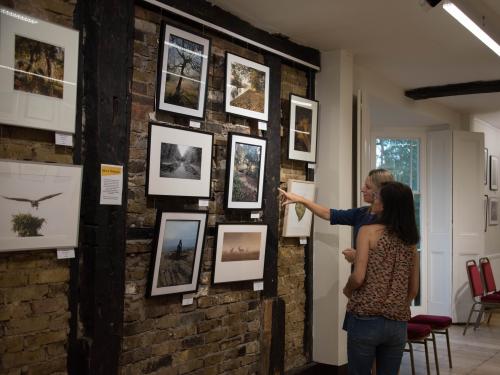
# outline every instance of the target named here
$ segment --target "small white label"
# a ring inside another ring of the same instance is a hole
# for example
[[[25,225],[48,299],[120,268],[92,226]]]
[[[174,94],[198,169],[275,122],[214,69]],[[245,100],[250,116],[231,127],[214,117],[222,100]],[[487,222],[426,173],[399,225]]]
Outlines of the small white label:
[[[260,281],[255,281],[253,285],[253,290],[255,291],[259,291],[263,290],[264,286],[264,282],[262,280]]]
[[[56,132],[55,135],[55,144],[58,145],[64,146],[73,147],[73,138],[72,134],[71,134]]]
[[[263,131],[267,131],[267,124],[268,123],[259,121],[258,124],[258,129]]]
[[[75,258],[75,253],[74,249],[57,249],[57,259],[68,259]]]
[[[260,219],[261,213],[260,211],[254,211],[256,212],[251,212],[250,217],[252,219]]]
[[[315,164],[308,163],[308,169],[313,169],[314,171],[315,167]]]
[[[125,286],[125,294],[128,295],[133,295],[137,293],[137,288],[136,284],[132,283],[127,283]]]
[[[201,127],[201,123],[197,121],[194,121],[190,120],[189,126],[195,128],[199,128]]]
[[[207,199],[199,199],[199,207],[208,207],[209,205],[209,200]]]
[[[299,239],[301,245],[303,245],[307,244],[308,240],[307,242],[307,237],[300,237],[300,241]]]
[[[192,305],[194,302],[194,293],[190,293],[188,294],[184,294],[182,297],[182,306]]]

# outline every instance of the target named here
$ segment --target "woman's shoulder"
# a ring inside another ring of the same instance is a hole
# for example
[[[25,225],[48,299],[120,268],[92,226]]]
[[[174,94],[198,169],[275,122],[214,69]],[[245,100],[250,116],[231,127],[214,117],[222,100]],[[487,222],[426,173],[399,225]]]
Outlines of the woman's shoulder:
[[[370,236],[382,236],[385,231],[385,226],[381,224],[369,224],[361,226],[359,234],[362,234]]]

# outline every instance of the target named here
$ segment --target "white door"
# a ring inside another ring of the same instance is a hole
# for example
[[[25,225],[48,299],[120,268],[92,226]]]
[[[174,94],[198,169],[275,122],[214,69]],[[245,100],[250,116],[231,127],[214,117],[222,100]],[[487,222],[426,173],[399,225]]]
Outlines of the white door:
[[[428,314],[451,316],[452,304],[452,193],[453,189],[452,170],[452,131],[446,130],[428,132],[427,143],[428,201],[428,261],[427,265],[428,273]]]
[[[471,305],[471,299],[465,265],[468,259],[477,259],[484,251],[484,241],[483,192],[484,148],[484,134],[461,131],[453,131],[453,233],[452,294],[453,318],[454,322],[465,322]]]

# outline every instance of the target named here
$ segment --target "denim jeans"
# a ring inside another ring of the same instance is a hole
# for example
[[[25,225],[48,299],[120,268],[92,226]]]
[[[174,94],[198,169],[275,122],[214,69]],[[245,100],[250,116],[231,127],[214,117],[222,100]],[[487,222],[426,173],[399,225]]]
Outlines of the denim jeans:
[[[407,322],[397,321],[388,319],[381,316],[360,316],[352,313],[348,313],[346,324],[348,336],[348,365],[349,375],[370,375],[372,364],[376,358],[377,375],[397,375],[400,366],[407,335]]]

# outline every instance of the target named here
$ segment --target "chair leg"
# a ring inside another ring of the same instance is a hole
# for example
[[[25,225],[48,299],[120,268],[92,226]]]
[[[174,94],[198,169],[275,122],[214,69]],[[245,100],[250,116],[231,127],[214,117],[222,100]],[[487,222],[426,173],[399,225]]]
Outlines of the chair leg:
[[[490,312],[488,317],[487,324],[488,326],[490,323],[490,321],[493,314],[494,313]]]
[[[478,315],[474,326],[474,330],[475,330],[479,327],[483,314],[485,310],[484,306],[482,304],[481,307],[478,313]]]
[[[410,358],[411,367],[412,375],[415,375],[415,367],[414,358],[413,347],[411,343],[411,342],[408,341],[409,348]]]
[[[437,375],[439,375],[440,374],[439,367],[437,349],[436,342],[436,338],[434,332],[431,332],[431,339],[430,339],[433,343],[434,356],[436,368],[436,371]]]
[[[464,327],[463,335],[465,335],[469,325],[472,314],[474,312],[474,308],[476,304],[475,302],[471,307],[470,313],[469,313],[465,328]]]
[[[450,342],[449,337],[448,328],[446,328],[445,331],[447,347],[449,363],[449,368],[452,368],[452,360],[451,353]]]
[[[427,340],[424,339],[424,345],[425,351],[426,365],[427,375],[430,375],[430,367],[429,358],[428,349]]]

